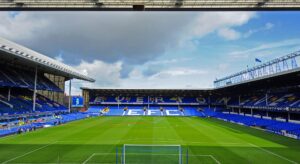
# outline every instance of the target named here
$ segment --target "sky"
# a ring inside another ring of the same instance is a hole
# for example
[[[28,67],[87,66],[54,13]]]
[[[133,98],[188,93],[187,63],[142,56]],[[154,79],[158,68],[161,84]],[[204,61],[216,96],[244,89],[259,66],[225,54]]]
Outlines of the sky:
[[[73,80],[72,91],[74,95],[80,94],[80,87],[101,88],[141,88],[194,89],[213,88],[213,80],[238,72],[255,65],[255,58],[258,58],[264,62],[300,50],[300,12],[283,11],[269,12],[94,12],[0,12],[0,36],[18,43],[64,63],[72,66],[80,72],[95,79],[95,83]]]

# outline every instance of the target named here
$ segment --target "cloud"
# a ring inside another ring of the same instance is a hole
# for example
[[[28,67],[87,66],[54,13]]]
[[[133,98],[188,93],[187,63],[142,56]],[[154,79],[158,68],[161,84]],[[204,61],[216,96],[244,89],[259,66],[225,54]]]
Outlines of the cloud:
[[[230,28],[241,26],[247,23],[251,19],[256,17],[256,13],[254,12],[206,12],[204,13],[199,15],[194,22],[191,23],[191,36],[198,37],[202,37],[210,33],[220,30],[218,34],[222,34],[218,36],[224,37],[226,39],[234,37],[233,35],[237,35],[238,32],[233,32],[234,30]],[[223,33],[227,31],[231,33],[232,34],[227,35]]]
[[[275,25],[269,22],[267,23],[263,26],[263,27],[255,29],[252,29],[243,34],[243,37],[246,38],[247,38],[256,33],[269,30],[273,28],[274,26]]]
[[[46,12],[20,12],[16,13],[0,12],[0,35],[9,39],[17,42],[72,66],[83,73],[96,79],[96,83],[92,84],[80,81],[74,81],[74,86],[99,87],[121,87],[152,88],[163,87],[167,88],[204,87],[212,86],[212,81],[208,81],[214,76],[211,70],[207,70],[199,68],[191,68],[186,63],[186,67],[182,66],[184,62],[193,62],[194,59],[188,54],[184,57],[172,57],[170,52],[185,51],[198,50],[199,45],[194,45],[193,41],[202,38],[211,34],[215,34],[220,37],[228,40],[232,40],[240,38],[241,32],[236,28],[246,24],[252,19],[256,17],[256,13],[252,12],[146,12],[139,13],[133,12]],[[173,67],[179,65],[183,67]],[[202,76],[206,76],[205,80]]]
[[[258,46],[257,47],[244,50],[240,51],[235,51],[230,53],[229,57],[233,59],[247,58],[254,54],[257,56],[263,56],[268,55],[275,51],[275,49],[278,50],[278,48],[290,47],[295,46],[299,47],[300,45],[300,39],[290,39],[281,41],[274,42],[261,44]],[[290,52],[292,51],[290,50],[289,50]]]
[[[192,58],[188,57],[184,57],[180,58],[176,58],[163,60],[158,60],[150,61],[144,64],[143,66],[144,68],[142,72],[144,76],[151,76],[160,72],[165,69],[168,69],[168,67],[181,63],[182,64],[184,62],[188,62],[192,60]]]
[[[28,40],[28,41],[35,38],[36,32],[37,31],[43,30],[49,26],[49,23],[47,19],[39,19],[34,21],[31,21],[32,17],[29,13],[22,12],[22,14],[19,12],[0,12],[0,36],[10,39],[19,41],[22,40]]]
[[[177,46],[180,41],[184,38],[202,37],[219,29],[240,26],[248,22],[251,18],[255,17],[255,13],[251,12],[205,12],[201,13],[189,12],[185,13],[177,12],[167,13],[157,12],[153,13],[147,12],[143,13],[127,12],[118,13],[114,12],[103,13],[93,12],[21,12],[11,17],[9,12],[0,12],[0,22],[1,26],[0,35],[23,44],[55,58],[63,49],[65,62],[69,64],[78,64],[83,60],[91,62],[96,59],[112,63],[120,60],[125,63],[124,67],[131,65],[141,64],[154,59],[164,53],[169,48],[171,49]]]
[[[219,30],[218,31],[218,35],[228,40],[235,40],[240,38],[241,34],[238,32],[232,29],[228,28],[223,28]]]
[[[81,61],[81,63],[77,66],[75,66],[75,69],[79,70],[81,73],[93,78],[96,80],[96,83],[83,82],[82,86],[86,86],[87,87],[91,86],[96,87],[103,87],[118,86],[120,83],[121,76],[122,62],[108,63],[98,60],[96,60],[92,62]]]
[[[204,69],[197,69],[181,67],[170,68],[166,70],[163,70],[150,76],[144,76],[140,69],[134,68],[129,74],[128,78],[121,78],[121,71],[123,67],[123,62],[117,62],[112,64],[97,60],[98,61],[90,62],[82,61],[79,66],[74,67],[79,70],[84,74],[96,79],[96,83],[91,83],[77,80],[73,80],[72,85],[72,95],[81,95],[80,87],[101,88],[155,88],[159,89],[166,88],[202,88],[209,87],[213,84],[205,79],[204,81],[202,77],[208,75],[208,71]],[[66,87],[68,90],[68,83],[66,83]],[[200,82],[202,78],[203,83]]]
[[[153,75],[149,77],[149,79],[154,80],[161,78],[168,78],[174,76],[172,77],[177,76],[177,77],[180,76],[188,76],[193,75],[197,76],[198,75],[202,75],[207,74],[207,72],[203,70],[192,69],[188,68],[171,68],[173,69],[165,70],[164,70]]]
[[[15,18],[11,18],[8,13],[0,13],[2,19],[0,23],[5,30],[1,30],[3,36],[21,43],[46,54],[53,57],[57,56],[60,50],[64,50],[64,58],[66,63],[73,64],[79,64],[82,59],[90,62],[96,59],[112,63],[120,60],[131,65],[144,63],[162,54],[168,46],[176,43],[184,29],[187,24],[194,19],[197,14],[191,13],[146,13],[124,12],[120,13],[108,12],[104,13],[94,12],[20,12]]]
[[[62,53],[59,54],[59,55],[54,58],[56,60],[60,62],[63,62],[64,61]]]
[[[170,68],[166,70],[163,70],[150,76],[143,76],[143,74],[137,70],[133,71],[132,75],[135,74],[134,76],[130,76],[130,78],[124,79],[122,79],[120,88],[141,88],[154,89],[152,88],[159,89],[166,89],[183,88],[181,89],[188,88],[205,88],[212,87],[212,82],[207,79],[211,76],[207,70],[203,69],[181,68]],[[205,77],[207,78],[202,78]]]
[[[155,65],[166,64],[173,64],[175,63],[189,61],[193,59],[186,57],[184,58],[176,58],[164,60],[160,60],[150,61],[145,64],[151,65]]]

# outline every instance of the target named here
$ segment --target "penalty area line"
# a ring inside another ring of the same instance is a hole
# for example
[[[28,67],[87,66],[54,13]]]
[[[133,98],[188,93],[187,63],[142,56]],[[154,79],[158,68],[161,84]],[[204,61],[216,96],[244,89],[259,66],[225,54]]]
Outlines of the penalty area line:
[[[82,164],[85,164],[97,154],[95,153],[94,153],[88,157]]]
[[[7,163],[13,161],[17,159],[28,155],[37,151],[45,148],[58,142],[56,140],[55,142],[48,144],[33,150],[21,155],[10,159],[6,161],[2,162],[2,164],[6,164]]]
[[[87,164],[89,160],[90,161],[94,156],[105,155],[116,155],[113,153],[94,153],[88,157],[82,164]],[[201,155],[190,155],[188,156],[201,157],[208,157],[212,159],[216,164],[220,164],[222,163],[218,160],[212,155],[203,155],[199,154]],[[172,156],[170,155],[176,156],[179,154],[150,154],[156,156],[167,155]],[[137,154],[143,155],[147,155],[147,153],[139,153]],[[126,153],[129,154],[136,154],[134,153]]]
[[[84,162],[81,163],[84,164],[85,164],[95,156],[104,155],[114,155],[114,153],[94,153],[88,157]]]
[[[253,147],[254,147],[263,151],[267,153],[275,156],[279,158],[294,164],[298,164],[298,163],[294,161],[280,155],[268,150],[263,148],[251,143],[247,143],[250,145]]]
[[[216,159],[213,155],[190,155],[188,156],[193,156],[198,157],[196,156],[203,157],[209,157],[214,161],[216,162],[214,163],[221,164],[221,162]]]

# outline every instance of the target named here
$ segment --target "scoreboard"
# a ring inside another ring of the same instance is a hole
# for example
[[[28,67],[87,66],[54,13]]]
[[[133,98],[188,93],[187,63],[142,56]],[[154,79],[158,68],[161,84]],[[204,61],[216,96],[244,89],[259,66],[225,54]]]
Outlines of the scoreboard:
[[[72,107],[84,107],[84,100],[82,96],[73,96],[72,99]]]

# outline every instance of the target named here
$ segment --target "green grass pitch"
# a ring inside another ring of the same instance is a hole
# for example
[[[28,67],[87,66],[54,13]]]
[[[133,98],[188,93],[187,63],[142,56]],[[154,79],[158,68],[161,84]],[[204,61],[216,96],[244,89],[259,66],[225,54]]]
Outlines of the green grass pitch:
[[[169,145],[181,145],[183,152],[183,163],[187,163],[185,153],[188,148],[188,163],[192,164],[209,163],[222,163],[233,164],[250,163],[254,164],[263,163],[263,164],[300,163],[300,141],[276,135],[259,130],[213,119],[192,117],[123,117],[104,117],[90,118],[55,127],[47,128],[24,134],[5,137],[0,139],[0,163],[43,163],[48,164],[53,163],[116,163],[116,160],[120,161],[121,148],[124,144]],[[160,156],[152,156],[153,159],[142,157],[140,163],[153,163],[157,164],[160,162],[153,162]],[[166,160],[161,163],[166,163],[173,160]],[[116,148],[119,152],[116,157]],[[171,156],[161,158],[170,158]]]

